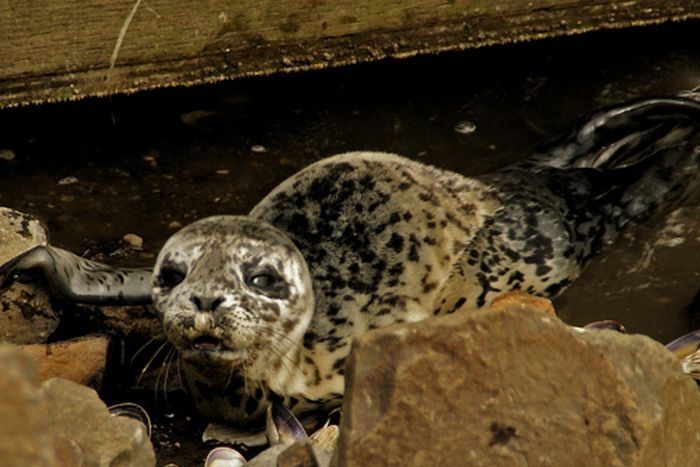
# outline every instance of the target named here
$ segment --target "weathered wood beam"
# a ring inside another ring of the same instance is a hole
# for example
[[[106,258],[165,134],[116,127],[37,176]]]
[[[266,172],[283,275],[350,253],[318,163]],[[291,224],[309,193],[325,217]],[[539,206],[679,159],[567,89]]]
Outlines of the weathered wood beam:
[[[693,0],[531,0],[304,0],[290,1],[266,0],[38,0],[24,1],[0,0],[0,108],[32,103],[69,100],[163,87],[213,82],[239,77],[324,68],[393,57],[397,58],[572,34],[601,29],[635,26],[700,17],[700,2]]]

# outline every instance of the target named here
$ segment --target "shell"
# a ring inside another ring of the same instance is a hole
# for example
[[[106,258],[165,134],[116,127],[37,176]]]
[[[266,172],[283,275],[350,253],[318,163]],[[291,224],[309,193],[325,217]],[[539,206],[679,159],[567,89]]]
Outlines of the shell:
[[[695,352],[685,357],[681,362],[684,373],[690,376],[700,383],[700,349]]]
[[[266,419],[266,432],[270,445],[281,444],[289,444],[299,440],[308,439],[308,435],[301,423],[291,411],[283,405],[277,403],[273,403],[268,407]]]
[[[149,438],[152,436],[152,425],[150,417],[144,408],[138,404],[129,402],[114,404],[107,409],[112,416],[120,416],[134,419],[142,423],[146,427]]]
[[[587,324],[582,328],[587,329],[605,329],[617,331],[626,335],[627,331],[624,325],[616,321],[612,320],[600,320],[602,321],[597,321]]]
[[[248,465],[246,459],[235,449],[228,447],[218,447],[210,451],[205,462],[205,467],[240,467]]]
[[[674,340],[666,345],[667,349],[672,352],[680,359],[682,359],[698,351],[700,347],[700,330],[696,330]]]

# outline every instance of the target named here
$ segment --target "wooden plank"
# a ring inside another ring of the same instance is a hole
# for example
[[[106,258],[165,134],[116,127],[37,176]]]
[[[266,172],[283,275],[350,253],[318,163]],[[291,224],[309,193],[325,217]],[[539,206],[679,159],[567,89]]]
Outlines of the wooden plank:
[[[0,108],[29,103],[66,100],[167,86],[188,85],[246,76],[322,68],[393,57],[400,57],[580,33],[596,29],[633,26],[700,17],[700,2],[693,0],[531,0],[306,0],[289,1],[267,0],[59,0],[0,1]]]

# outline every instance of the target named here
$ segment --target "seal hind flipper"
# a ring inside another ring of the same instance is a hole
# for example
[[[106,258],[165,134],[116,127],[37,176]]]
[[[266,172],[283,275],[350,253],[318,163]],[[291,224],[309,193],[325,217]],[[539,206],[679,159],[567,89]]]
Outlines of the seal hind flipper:
[[[549,168],[589,168],[610,169],[628,166],[651,155],[653,147],[658,149],[684,143],[689,138],[682,133],[696,131],[700,117],[700,94],[691,93],[676,97],[656,98],[649,98],[597,111],[582,119],[571,129],[543,144],[529,157],[518,165],[528,169]]]
[[[151,268],[114,268],[107,265],[86,259],[60,248],[40,245],[27,251],[0,266],[0,287],[6,287],[20,273],[31,270],[40,270],[53,294],[62,300],[87,304],[120,305],[134,305],[151,303],[150,290]]]

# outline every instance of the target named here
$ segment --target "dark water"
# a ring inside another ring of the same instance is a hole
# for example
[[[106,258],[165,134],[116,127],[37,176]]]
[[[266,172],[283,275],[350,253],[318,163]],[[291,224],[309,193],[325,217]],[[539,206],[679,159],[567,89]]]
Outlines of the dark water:
[[[381,63],[295,75],[235,81],[207,87],[156,91],[144,94],[0,112],[0,150],[11,150],[15,156],[11,161],[0,159],[0,204],[35,214],[45,221],[55,244],[89,256],[114,250],[123,234],[134,233],[144,238],[144,251],[112,259],[123,264],[150,264],[162,243],[178,226],[211,214],[243,214],[285,177],[313,161],[338,152],[363,149],[394,152],[466,174],[484,173],[523,157],[537,143],[593,109],[637,97],[668,94],[700,85],[700,21],[633,30],[595,33],[577,37]],[[661,218],[632,231],[605,252],[556,303],[559,313],[574,325],[605,318],[621,320],[631,332],[644,333],[664,342],[698,326],[699,303],[691,304],[700,284],[700,207],[692,205],[668,218]],[[464,120],[475,124],[475,132],[461,135],[454,126]]]

